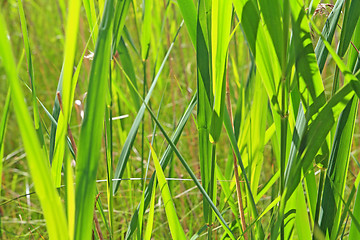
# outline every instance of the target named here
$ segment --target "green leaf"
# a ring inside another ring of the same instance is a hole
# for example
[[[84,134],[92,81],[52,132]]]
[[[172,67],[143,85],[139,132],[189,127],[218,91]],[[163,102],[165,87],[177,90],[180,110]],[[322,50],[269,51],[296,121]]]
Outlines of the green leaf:
[[[169,225],[171,234],[174,240],[175,239],[186,239],[186,237],[179,220],[177,215],[168,185],[165,179],[165,175],[164,174],[161,166],[154,150],[151,145],[150,145],[152,157],[153,157],[155,167],[156,171],[156,176],[158,180],[159,184],[159,187],[164,203],[165,210]]]
[[[99,30],[99,34],[96,45],[93,61],[89,78],[89,83],[86,106],[85,107],[84,118],[81,129],[78,156],[76,167],[76,187],[75,192],[76,200],[75,223],[75,239],[91,239],[91,234],[94,205],[96,176],[100,154],[100,150],[102,141],[103,121],[105,113],[106,93],[108,86],[107,82],[110,66],[111,52],[112,28],[114,8],[113,1],[110,0],[106,2],[103,18]]]
[[[63,162],[66,142],[65,141],[68,128],[68,124],[70,120],[72,107],[73,103],[73,99],[74,91],[72,90],[73,82],[73,66],[77,45],[77,38],[79,26],[80,10],[82,1],[78,0],[71,3],[69,7],[69,11],[68,16],[66,30],[66,41],[65,45],[63,67],[62,90],[61,94],[62,102],[62,111],[60,112],[56,134],[54,152],[54,156],[52,164],[52,173],[54,178],[55,186],[59,187],[61,184],[61,173]]]
[[[39,142],[24,100],[24,96],[21,90],[17,75],[16,66],[2,12],[0,10],[0,55],[5,69],[12,92],[12,99],[15,113],[17,117],[18,126],[21,134],[26,154],[27,154],[27,162],[43,212],[46,221],[47,231],[50,239],[69,239],[64,209],[62,205],[52,180],[48,162]]]
[[[154,79],[145,99],[144,102],[140,108],[130,130],[121,152],[114,175],[114,177],[118,179],[122,177],[130,154],[131,149],[137,133],[139,126],[142,121],[146,107],[145,106],[149,101],[155,87],[162,71],[172,49],[175,41],[181,28],[183,23],[182,23],[179,28],[170,47],[169,48],[167,53],[164,58],[164,59]],[[113,195],[117,192],[121,181],[116,181],[113,186]]]

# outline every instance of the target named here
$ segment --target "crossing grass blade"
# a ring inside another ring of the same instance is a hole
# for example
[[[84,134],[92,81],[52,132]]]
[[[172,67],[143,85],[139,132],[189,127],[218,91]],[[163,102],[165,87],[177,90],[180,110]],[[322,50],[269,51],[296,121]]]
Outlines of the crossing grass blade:
[[[165,210],[167,217],[170,230],[173,239],[186,239],[186,237],[183,229],[180,223],[177,215],[174,206],[168,184],[167,183],[165,179],[165,176],[156,154],[152,146],[150,145],[152,157],[153,159],[156,171],[156,176],[158,180],[158,183],[164,203]]]
[[[76,169],[76,184],[75,195],[76,199],[75,218],[75,228],[74,239],[91,239],[92,222],[94,209],[96,175],[100,156],[100,152],[103,130],[103,122],[105,114],[106,96],[106,92],[109,91],[107,81],[109,74],[111,55],[111,47],[114,5],[113,0],[108,0],[105,5],[104,14],[100,25],[98,37],[96,44],[92,65],[89,78],[89,85],[83,121],[80,134],[79,147]]]
[[[175,41],[181,28],[183,23],[182,23],[179,28],[170,47],[169,48],[157,73],[147,94],[143,104],[141,106],[129,132],[120,155],[114,175],[114,177],[118,179],[121,178],[125,170],[126,165],[130,154],[131,149],[133,144],[139,127],[141,122],[144,115],[145,109],[146,108],[144,104],[148,104],[149,101],[162,71],[172,49]],[[120,181],[116,181],[113,186],[113,194],[116,193],[120,185]]]
[[[39,200],[43,211],[47,226],[47,231],[51,239],[69,239],[64,209],[53,183],[48,163],[37,137],[35,129],[32,125],[32,121],[25,105],[24,98],[17,76],[15,61],[12,50],[5,24],[2,11],[0,11],[0,53],[8,78],[9,84],[12,90],[12,99],[14,106],[14,110],[17,117],[18,124],[23,141],[24,147],[27,154],[27,161]]]
[[[334,35],[335,30],[337,26],[338,22],[344,2],[346,1],[342,0],[338,0],[340,1],[336,1],[335,5],[327,19],[323,29],[322,32],[323,37],[324,36],[325,40],[331,43]],[[325,45],[323,41],[323,38],[319,38],[319,40],[316,46],[314,51],[315,51],[318,64],[320,71],[321,73],[323,69],[328,55],[328,50]]]
[[[193,181],[201,192],[203,196],[207,201],[210,205],[216,216],[221,224],[223,228],[227,233],[231,239],[235,239],[235,238],[228,225],[217,208],[216,207],[209,196],[201,185],[191,169],[179,151],[174,143],[173,143],[160,123],[148,105],[145,105],[152,118],[156,123],[166,139],[168,143],[171,147],[182,164],[192,179]]]
[[[358,102],[355,95],[344,109],[339,118],[331,153],[327,171],[325,178],[325,182],[322,200],[322,203],[319,222],[319,226],[323,233],[329,232],[329,236],[332,238],[336,238],[337,226],[342,212],[340,211],[342,204],[338,195],[334,193],[334,188],[342,195],[344,194],[345,182],[348,169],[349,159],[353,134]]]
[[[176,145],[180,138],[186,123],[191,115],[194,108],[197,103],[197,94],[195,94],[179,122],[177,127],[175,130],[171,139]],[[138,222],[140,203],[132,216],[126,235],[125,239],[129,239],[135,231],[137,227],[137,222]],[[152,190],[154,187],[155,175],[153,174],[145,190],[144,201],[144,208],[146,209],[148,206],[150,201]],[[170,160],[172,153],[173,155],[173,150],[171,146],[168,146],[162,156],[160,162],[160,164],[163,170],[166,168]]]
[[[251,213],[254,217],[255,219],[259,217],[255,202],[254,196],[252,193],[251,186],[247,176],[246,173],[244,165],[242,161],[241,155],[238,147],[237,144],[229,115],[227,111],[225,111],[224,118],[224,125],[227,132],[228,137],[231,144],[232,148],[235,153],[236,157],[244,178],[245,180],[247,195],[249,199],[248,201],[250,205],[248,208]],[[258,237],[259,239],[263,239],[264,237],[264,231],[262,225],[260,221],[256,221],[256,225]]]

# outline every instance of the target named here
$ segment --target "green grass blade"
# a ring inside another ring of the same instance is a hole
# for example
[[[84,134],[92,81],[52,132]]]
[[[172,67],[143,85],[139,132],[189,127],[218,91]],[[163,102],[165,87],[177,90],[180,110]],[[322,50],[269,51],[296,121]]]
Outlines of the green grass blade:
[[[124,41],[122,37],[120,40],[118,49],[120,60],[124,70],[132,83],[131,87],[127,80],[132,99],[135,106],[135,109],[138,111],[141,105],[137,94],[136,91],[138,89],[136,80],[135,71],[131,57]],[[133,87],[132,87],[133,85],[135,89],[134,91]]]
[[[83,0],[83,3],[86,14],[91,31],[94,31],[94,33],[92,36],[93,42],[95,45],[98,35],[98,18],[96,13],[95,4],[93,0]]]
[[[117,6],[116,6],[114,22],[113,37],[112,47],[113,49],[112,54],[114,55],[116,50],[118,49],[118,45],[121,40],[123,31],[125,25],[125,21],[126,17],[128,14],[129,6],[131,1],[117,1]]]
[[[175,41],[181,28],[183,23],[182,23],[179,28],[170,47],[169,48],[159,69],[157,74],[154,79],[145,99],[144,102],[140,108],[138,113],[133,123],[120,155],[114,175],[115,178],[121,178],[124,172],[130,153],[131,149],[137,133],[140,124],[144,115],[145,109],[145,104],[149,104],[148,103],[162,71],[172,49]],[[121,181],[116,181],[113,186],[113,195],[117,192]]]
[[[177,127],[171,139],[174,143],[175,144],[177,144],[179,140],[183,130],[194,108],[197,103],[197,94],[195,94],[182,117],[179,122]],[[139,206],[138,206],[133,215],[129,224],[125,239],[129,239],[135,231],[137,227],[138,218],[139,214]],[[150,199],[152,190],[154,186],[154,183],[155,175],[153,174],[145,191],[144,208],[147,208],[149,204]],[[173,153],[173,149],[169,146],[168,146],[165,151],[160,161],[163,170],[165,169],[169,162],[172,154]]]
[[[336,29],[341,12],[343,5],[345,1],[343,0],[337,0],[335,4],[333,9],[328,17],[326,22],[322,31],[322,34],[326,40],[327,41],[331,43]],[[322,38],[320,38],[315,48],[315,52],[320,72],[322,72],[323,69],[328,55],[328,50],[326,47]]]
[[[210,163],[211,155],[211,144],[209,140],[209,133],[211,117],[212,95],[211,85],[210,60],[209,48],[208,47],[209,43],[207,31],[207,26],[206,5],[209,2],[205,0],[200,0],[198,6],[196,41],[196,50],[197,72],[197,96],[198,100],[197,113],[197,121],[199,144],[199,155],[202,184],[205,190],[209,193],[209,188],[211,167]],[[208,222],[208,215],[210,208],[204,199],[203,204],[204,219]]]
[[[350,227],[349,236],[349,240],[355,240],[360,238],[360,230],[357,225],[356,227],[355,221],[354,223],[353,221]],[[358,188],[356,196],[355,203],[353,211],[353,216],[356,216],[358,220],[356,221],[360,222],[359,215],[360,217],[360,196],[359,185]]]
[[[76,198],[75,223],[75,239],[90,239],[91,235],[92,223],[94,207],[96,175],[100,153],[103,125],[103,118],[105,114],[105,103],[106,93],[108,87],[107,82],[110,66],[111,52],[112,28],[114,8],[114,1],[108,0],[105,6],[103,18],[101,22],[89,79],[89,85],[83,123],[81,128],[79,149],[76,170],[76,188],[75,192]]]
[[[334,193],[333,187],[337,189],[336,191],[343,195],[344,194],[346,179],[353,136],[355,120],[357,115],[357,110],[358,102],[355,96],[353,97],[341,114],[339,118],[337,127],[333,143],[332,150],[325,179],[325,181],[320,214],[319,225],[324,234],[328,231],[332,239],[337,237],[333,235],[336,234],[337,226],[341,216],[340,211],[342,207],[342,203],[337,193]],[[332,231],[334,227],[335,232]],[[333,185],[329,182],[333,182]]]
[[[3,164],[3,160],[2,162],[4,151],[4,142],[6,130],[7,122],[9,117],[9,113],[11,98],[11,88],[9,88],[8,91],[4,106],[1,120],[0,125],[0,161],[1,159],[0,166],[0,173],[2,176]],[[2,177],[0,180],[0,187],[2,182]],[[0,190],[1,192],[1,188]]]
[[[147,224],[144,237],[144,240],[151,240],[151,233],[153,229],[154,218],[154,214],[155,198],[155,190],[154,186],[151,195],[151,199],[149,205],[150,203],[149,209],[150,207],[148,219],[147,222]]]
[[[27,110],[24,100],[24,96],[18,81],[15,62],[7,32],[2,12],[0,10],[0,55],[7,74],[10,86],[12,90],[12,99],[14,106],[14,110],[17,117],[18,124],[27,156],[27,161],[35,187],[46,221],[48,234],[51,239],[68,239],[67,232],[67,224],[63,207],[52,180],[48,163],[37,137],[36,132],[32,125],[32,121]]]
[[[169,144],[175,153],[186,170],[189,174],[193,181],[201,192],[204,198],[206,198],[207,202],[208,202],[215,213],[220,222],[223,227],[223,228],[229,235],[233,240],[235,238],[234,237],[231,231],[226,222],[223,218],[221,214],[214,204],[209,196],[201,185],[200,183],[181,154],[178,150],[174,143],[173,143],[160,123],[154,114],[151,110],[148,105],[145,105],[152,118],[156,123],[166,139]]]
[[[255,202],[254,197],[251,190],[251,186],[247,177],[244,165],[242,161],[241,155],[235,139],[235,137],[228,112],[226,110],[225,112],[224,121],[224,125],[226,129],[228,137],[230,141],[233,151],[234,151],[237,158],[238,163],[241,169],[243,176],[245,180],[246,187],[250,205],[249,207],[251,212],[254,217],[254,218],[258,218],[258,213]],[[264,234],[262,226],[260,220],[256,223],[258,235],[258,238],[262,239],[265,237]]]
[[[67,133],[68,125],[70,119],[72,106],[73,102],[73,91],[71,90],[73,85],[73,65],[75,57],[76,48],[77,44],[77,38],[79,26],[80,11],[81,5],[81,1],[77,0],[70,5],[69,10],[66,29],[66,40],[64,54],[63,70],[62,89],[61,95],[62,101],[63,106],[59,116],[57,129],[56,134],[54,152],[54,156],[52,164],[52,174],[55,182],[55,186],[59,187],[61,183],[61,171],[63,163],[66,142],[65,141]]]
[[[153,1],[151,0],[143,0],[143,9],[142,26],[141,31],[142,33],[140,38],[141,48],[141,52],[142,60],[145,61],[148,57],[150,46],[150,41],[152,28],[151,24],[152,24],[151,18],[152,20],[152,13]]]
[[[179,7],[181,12],[186,26],[192,42],[194,47],[196,47],[197,40],[196,39],[196,33],[197,35],[196,26],[196,9],[193,1],[191,0],[184,0],[182,1],[178,1],[177,3]]]
[[[152,155],[156,171],[156,176],[158,180],[159,184],[159,187],[164,203],[165,210],[169,225],[171,234],[174,240],[175,239],[186,239],[186,237],[183,229],[179,221],[174,205],[168,185],[165,179],[165,176],[161,166],[154,150],[150,144],[150,146]]]
[[[214,142],[216,143],[219,139],[222,128],[224,110],[225,108],[225,89],[226,83],[225,79],[226,73],[227,59],[228,47],[230,39],[230,30],[232,17],[232,5],[230,0],[223,1],[213,0],[212,3],[212,12],[211,19],[212,17],[211,32],[211,59],[213,86],[214,102],[210,130],[210,141]]]
[[[43,149],[43,150],[46,154],[45,142],[44,141],[41,124],[40,119],[39,109],[38,109],[36,93],[35,86],[35,77],[33,65],[32,56],[30,48],[29,38],[28,34],[27,25],[26,19],[22,3],[22,0],[18,0],[18,5],[20,17],[22,31],[25,50],[27,59],[29,78],[30,78],[32,93],[32,102],[34,119],[35,129],[36,129],[40,144]]]

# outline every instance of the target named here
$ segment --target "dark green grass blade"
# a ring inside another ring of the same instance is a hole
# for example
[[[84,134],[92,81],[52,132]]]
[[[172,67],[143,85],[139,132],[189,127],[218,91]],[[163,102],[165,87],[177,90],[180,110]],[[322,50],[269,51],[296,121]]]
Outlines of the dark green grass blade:
[[[129,132],[128,136],[125,142],[118,161],[116,169],[114,174],[114,178],[119,179],[121,178],[124,172],[132,147],[134,141],[140,124],[144,115],[145,109],[145,104],[149,104],[148,103],[162,71],[172,49],[174,45],[174,43],[183,24],[183,22],[179,28],[170,47],[169,48],[167,54],[166,54],[157,74],[154,79],[146,97],[143,104],[142,104]],[[116,181],[113,186],[113,195],[117,192],[121,181]]]
[[[107,81],[110,67],[111,53],[111,38],[114,8],[114,1],[108,0],[105,6],[103,18],[100,25],[98,39],[96,45],[93,61],[89,78],[89,85],[84,117],[83,123],[81,128],[79,149],[76,170],[76,199],[75,222],[75,239],[90,239],[94,207],[96,177],[102,139],[103,123],[103,119],[105,112],[105,99],[108,86]]]
[[[207,193],[209,189],[210,173],[211,167],[210,163],[211,155],[211,144],[209,140],[209,133],[211,117],[211,109],[212,102],[210,101],[212,95],[210,73],[210,56],[208,46],[209,41],[206,34],[207,30],[206,15],[206,0],[200,0],[198,6],[196,41],[197,78],[197,96],[198,100],[197,113],[197,122],[199,142],[199,155],[200,165],[202,184]],[[210,207],[207,205],[205,200],[203,200],[204,205],[203,208],[205,222],[208,221],[208,215]]]
[[[223,218],[221,214],[214,204],[209,196],[201,185],[197,178],[193,172],[190,168],[185,159],[184,159],[179,151],[166,132],[148,105],[146,105],[146,107],[152,118],[154,120],[166,139],[169,144],[184,167],[202,194],[205,199],[206,197],[206,199],[215,213],[220,222],[223,227],[223,228],[229,235],[232,239],[236,239],[235,238],[232,233],[226,222]]]
[[[335,187],[339,193],[343,195],[348,166],[355,121],[357,114],[357,108],[358,102],[356,97],[353,97],[341,114],[339,118],[337,127],[333,143],[332,150],[325,179],[325,181],[320,214],[319,225],[324,234],[328,231],[331,237],[335,237],[333,231],[333,226],[337,231],[337,226],[340,219],[340,210],[342,205],[338,195],[334,191]],[[329,184],[331,180],[334,184]]]
[[[186,123],[191,115],[194,108],[197,103],[197,94],[195,94],[192,99],[185,112],[180,120],[176,129],[171,139],[174,144],[176,144],[179,140]],[[125,239],[129,239],[135,231],[137,227],[138,220],[139,214],[139,209],[140,203],[132,216],[126,235]],[[154,183],[155,175],[153,174],[146,188],[145,192],[144,205],[144,209],[146,209],[147,208],[149,204]],[[160,166],[161,164],[163,170],[166,168],[170,160],[173,153],[173,149],[169,146],[168,146],[163,154],[161,159],[160,160]]]
[[[331,43],[334,35],[335,29],[336,29],[343,5],[345,1],[343,0],[337,0],[336,3],[327,20],[322,31],[322,33],[326,40],[327,41]],[[328,55],[328,51],[322,39],[320,37],[319,40],[315,48],[315,52],[320,72],[322,72],[323,69]]]
[[[113,29],[113,35],[112,50],[113,48],[112,54],[114,55],[116,50],[118,50],[118,44],[122,44],[120,42],[122,38],[122,35],[125,24],[125,20],[128,13],[129,7],[131,1],[117,1],[117,6],[116,6]]]

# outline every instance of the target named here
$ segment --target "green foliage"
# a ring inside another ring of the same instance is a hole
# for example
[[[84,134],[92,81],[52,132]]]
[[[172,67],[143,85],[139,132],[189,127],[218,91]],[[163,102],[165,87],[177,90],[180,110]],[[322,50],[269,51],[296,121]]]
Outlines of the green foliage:
[[[358,0],[319,1],[225,0],[138,1],[120,0],[35,1],[8,0],[0,3],[0,78],[8,81],[0,81],[0,148],[1,196],[0,237],[5,239],[20,238],[79,239],[256,239],[358,239],[360,235],[359,153],[358,100],[360,96],[360,8]],[[157,116],[151,110],[158,108]]]

